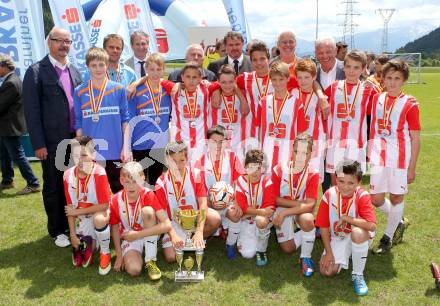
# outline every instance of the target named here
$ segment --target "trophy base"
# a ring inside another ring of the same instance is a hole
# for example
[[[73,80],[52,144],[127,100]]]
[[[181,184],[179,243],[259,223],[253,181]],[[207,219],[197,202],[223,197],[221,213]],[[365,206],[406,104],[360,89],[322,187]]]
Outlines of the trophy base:
[[[195,271],[191,271],[189,274],[187,271],[175,271],[175,282],[200,282],[204,280],[204,271],[200,272]]]

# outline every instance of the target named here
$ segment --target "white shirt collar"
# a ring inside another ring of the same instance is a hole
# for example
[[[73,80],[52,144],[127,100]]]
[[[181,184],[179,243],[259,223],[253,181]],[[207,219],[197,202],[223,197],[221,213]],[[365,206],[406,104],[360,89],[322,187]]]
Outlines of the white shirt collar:
[[[49,59],[51,63],[54,67],[57,67],[62,70],[66,69],[69,63],[68,57],[66,63],[65,65],[64,63],[64,65],[59,62],[49,54]]]
[[[144,59],[140,59],[138,58],[134,55],[133,54],[134,64],[138,64],[139,61],[144,61],[145,63],[146,59],[147,58]]]
[[[228,60],[228,64],[229,64],[233,66],[234,64],[234,59],[232,59],[229,55],[227,56]],[[244,55],[243,56],[243,52],[239,58],[238,57],[239,66],[241,66],[243,61]]]

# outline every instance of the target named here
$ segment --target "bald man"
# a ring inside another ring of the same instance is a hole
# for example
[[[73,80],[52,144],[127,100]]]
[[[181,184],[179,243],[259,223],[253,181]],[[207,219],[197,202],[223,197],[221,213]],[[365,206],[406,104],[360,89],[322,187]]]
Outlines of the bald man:
[[[191,62],[196,63],[202,68],[203,63],[204,59],[204,51],[200,44],[193,44],[188,46],[186,52],[186,64]],[[212,71],[203,68],[202,71],[203,71],[202,78],[207,80],[211,82],[217,80],[216,75]],[[169,74],[168,80],[175,82],[182,82],[181,75],[181,69],[178,69]]]
[[[64,140],[74,138],[73,117],[73,96],[74,88],[82,83],[80,71],[68,62],[68,55],[72,42],[70,32],[64,29],[56,27],[50,31],[47,41],[49,52],[42,60],[30,66],[25,73],[23,84],[23,89],[24,106],[26,122],[32,144],[36,157],[41,160],[43,175],[43,201],[48,220],[47,227],[49,233],[54,239],[56,245],[60,247],[66,247],[71,244],[66,234],[68,225],[64,210],[66,204],[63,183],[63,167],[70,156],[66,150],[60,150],[57,157],[57,146]]]
[[[293,77],[296,63],[299,58],[295,55],[296,45],[296,36],[293,31],[285,31],[280,33],[278,37],[277,44],[280,54],[279,56],[273,58],[271,62],[272,63],[275,61],[280,60],[284,62],[289,65],[289,71],[291,76]]]

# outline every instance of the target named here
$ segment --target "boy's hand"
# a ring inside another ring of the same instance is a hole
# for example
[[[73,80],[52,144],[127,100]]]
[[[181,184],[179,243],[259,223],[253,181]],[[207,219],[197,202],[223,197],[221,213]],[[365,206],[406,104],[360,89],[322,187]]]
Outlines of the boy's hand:
[[[171,91],[171,97],[173,98],[175,97],[178,92],[179,94],[181,90],[184,89],[184,84],[179,82],[177,84],[176,82]]]
[[[78,238],[76,234],[71,234],[70,236],[71,244],[73,248],[78,249],[80,244],[81,244],[81,242],[79,238]]]
[[[412,169],[411,166],[408,170],[407,179],[407,183],[410,184],[414,182],[416,177],[416,173],[415,169]]]
[[[260,209],[261,215],[262,216],[268,218],[270,218],[273,214],[273,210],[271,208],[267,207],[268,208]]]
[[[331,266],[335,264],[334,257],[332,253],[330,252],[331,253],[326,253],[322,258],[320,262],[321,269],[326,270],[328,270]]]
[[[134,241],[139,239],[137,231],[125,231],[121,236],[122,239],[127,241],[130,242]]]
[[[202,85],[207,88],[208,86],[209,88],[210,82],[208,80],[204,79],[202,79],[201,82]]]
[[[241,217],[242,213],[240,207],[236,204],[231,204],[233,205],[229,206],[229,213],[232,218],[236,219]]]
[[[134,98],[134,97],[136,93],[136,84],[137,86],[136,82],[131,84],[126,88],[127,99],[129,100],[133,98]]]
[[[319,98],[318,96],[318,103],[324,117],[326,120],[330,113],[330,106],[326,98]]]
[[[285,217],[284,218],[284,214],[280,213],[276,215],[273,220],[273,224],[276,228],[280,229],[283,222]]]
[[[73,208],[72,208],[68,205],[66,205],[65,208],[65,213],[67,217],[73,217],[77,216],[77,209]]]
[[[125,163],[125,162],[129,162],[133,160],[132,152],[130,150],[126,149],[122,149],[120,156],[121,161]]]
[[[221,97],[220,90],[215,90],[212,94],[211,99],[211,103],[212,107],[217,109],[221,107]]]
[[[202,249],[206,246],[205,245],[203,237],[203,232],[199,230],[197,230],[193,236],[192,238],[193,244],[196,249]]]
[[[184,242],[179,235],[173,235],[171,238],[170,236],[172,244],[175,250],[176,249],[182,249],[184,246]]]
[[[225,208],[226,208],[227,204],[226,206],[226,203],[218,201],[214,201],[216,202],[212,202],[212,207],[217,210],[221,210]]]
[[[114,270],[118,272],[123,271],[124,269],[124,264],[122,255],[117,255],[116,258],[114,265]]]

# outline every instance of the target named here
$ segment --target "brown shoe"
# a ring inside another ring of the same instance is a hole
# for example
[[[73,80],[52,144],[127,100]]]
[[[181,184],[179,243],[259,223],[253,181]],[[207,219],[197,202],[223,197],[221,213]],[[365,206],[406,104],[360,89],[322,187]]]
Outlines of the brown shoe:
[[[26,195],[32,193],[39,192],[40,190],[39,186],[30,186],[28,185],[20,191],[17,192],[16,195]]]
[[[11,189],[13,189],[15,187],[14,182],[10,182],[12,183],[6,183],[8,184],[2,183],[0,185],[0,190]]]

